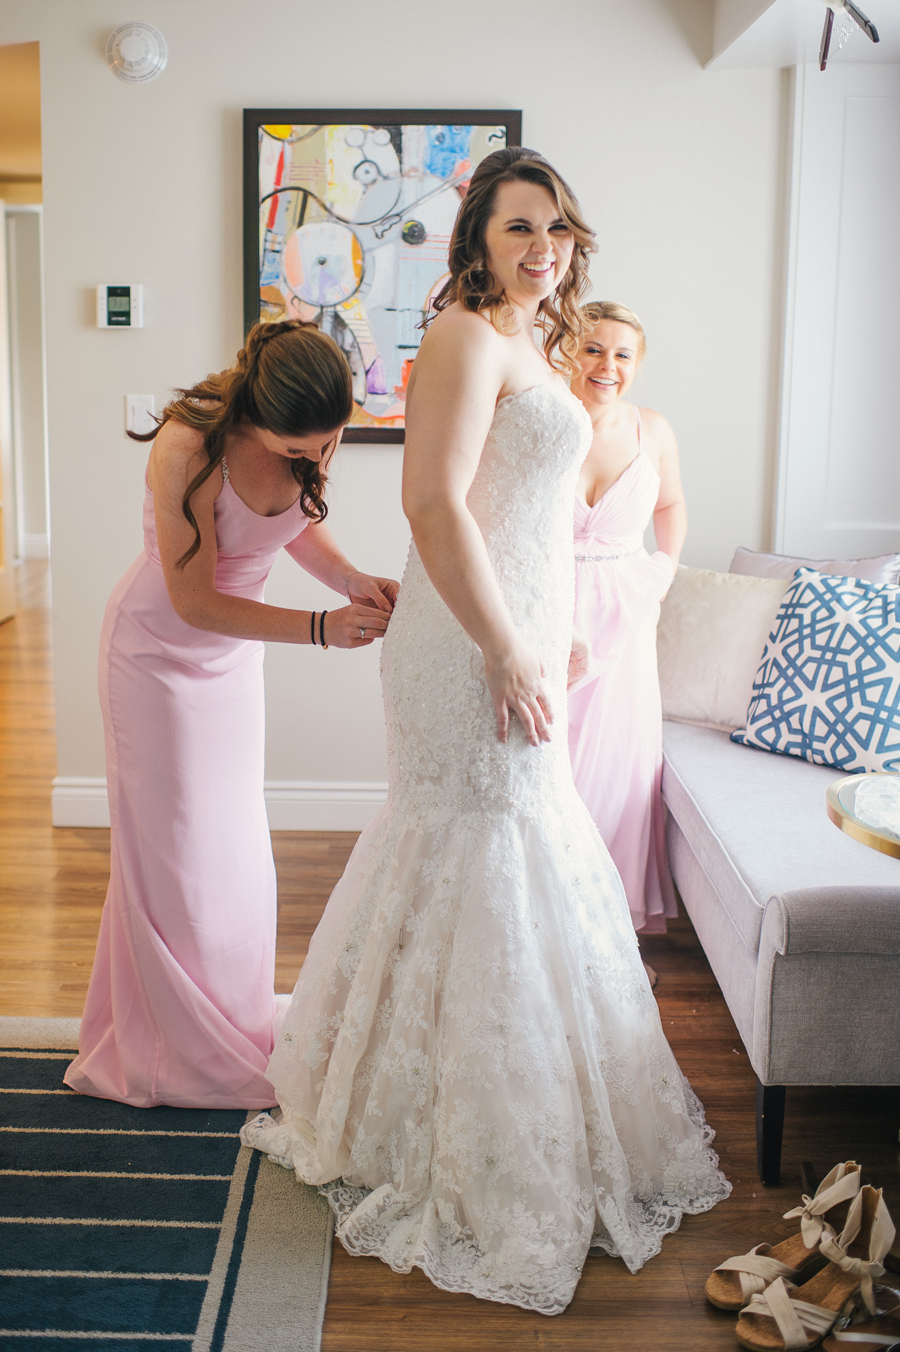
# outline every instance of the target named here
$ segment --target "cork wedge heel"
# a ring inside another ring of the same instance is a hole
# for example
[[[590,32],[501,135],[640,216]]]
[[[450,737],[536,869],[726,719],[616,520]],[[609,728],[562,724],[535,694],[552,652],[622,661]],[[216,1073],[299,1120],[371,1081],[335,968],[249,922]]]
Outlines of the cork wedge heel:
[[[738,1320],[735,1331],[739,1343],[750,1352],[802,1352],[819,1344],[842,1315],[846,1315],[861,1298],[870,1314],[875,1312],[873,1280],[884,1273],[883,1260],[893,1242],[895,1230],[880,1191],[864,1185],[851,1204],[841,1236],[836,1236],[830,1226],[820,1242],[820,1251],[829,1260],[823,1269],[800,1287],[789,1286],[781,1276],[762,1292],[754,1295]]]
[[[795,1285],[801,1285],[823,1267],[827,1261],[820,1251],[819,1245],[827,1226],[837,1230],[846,1218],[849,1204],[858,1194],[860,1186],[860,1167],[852,1160],[835,1166],[823,1180],[812,1197],[804,1195],[800,1206],[786,1212],[783,1219],[800,1219],[800,1231],[773,1246],[763,1243],[756,1246],[747,1253],[727,1259],[710,1274],[705,1286],[706,1299],[718,1308],[730,1311],[741,1310],[754,1295],[760,1293],[777,1278],[781,1277]]]

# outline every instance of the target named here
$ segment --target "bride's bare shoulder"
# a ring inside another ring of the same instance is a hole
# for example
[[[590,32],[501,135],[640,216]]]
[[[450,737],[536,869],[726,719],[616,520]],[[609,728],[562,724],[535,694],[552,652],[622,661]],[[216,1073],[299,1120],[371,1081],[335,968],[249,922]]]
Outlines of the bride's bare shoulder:
[[[446,352],[459,348],[474,348],[481,352],[502,349],[503,339],[486,314],[468,310],[458,304],[454,303],[438,314],[427,328],[420,350],[439,349]]]
[[[445,396],[462,389],[481,390],[492,405],[503,384],[505,369],[504,341],[485,316],[464,309],[454,304],[438,315],[426,332],[413,365],[407,395],[417,404],[423,391],[427,391],[429,398],[435,398],[435,390],[442,390]]]

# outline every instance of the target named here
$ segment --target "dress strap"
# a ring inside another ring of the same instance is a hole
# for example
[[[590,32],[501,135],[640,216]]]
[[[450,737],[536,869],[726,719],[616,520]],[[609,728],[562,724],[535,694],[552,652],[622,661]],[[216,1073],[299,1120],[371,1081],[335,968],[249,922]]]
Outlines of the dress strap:
[[[640,410],[639,406],[635,406],[637,425],[638,453],[640,454],[642,450],[642,426]]]
[[[224,453],[221,460],[221,466],[223,479],[223,483],[227,483],[229,480],[229,470],[226,457],[225,457]]]

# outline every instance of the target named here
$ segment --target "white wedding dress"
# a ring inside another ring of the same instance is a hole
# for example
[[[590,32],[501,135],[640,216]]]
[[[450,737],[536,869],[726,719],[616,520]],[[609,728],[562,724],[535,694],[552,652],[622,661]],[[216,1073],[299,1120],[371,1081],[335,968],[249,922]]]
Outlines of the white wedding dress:
[[[551,742],[534,749],[513,720],[507,745],[500,744],[481,653],[433,589],[413,546],[382,652],[390,769],[388,801],[356,846],[312,940],[268,1071],[283,1113],[279,1123],[264,1113],[243,1129],[243,1138],[327,1193],[337,1216],[337,1236],[352,1254],[377,1255],[399,1272],[419,1265],[437,1286],[554,1315],[569,1305],[590,1245],[619,1256],[633,1272],[653,1256],[684,1214],[705,1211],[731,1191],[708,1144],[712,1134],[665,1040],[618,875],[573,784],[564,719],[574,596],[571,513],[577,473],[590,441],[590,421],[581,404],[560,383],[539,385],[499,402],[469,499],[507,604],[523,639],[541,654],[556,720]]]

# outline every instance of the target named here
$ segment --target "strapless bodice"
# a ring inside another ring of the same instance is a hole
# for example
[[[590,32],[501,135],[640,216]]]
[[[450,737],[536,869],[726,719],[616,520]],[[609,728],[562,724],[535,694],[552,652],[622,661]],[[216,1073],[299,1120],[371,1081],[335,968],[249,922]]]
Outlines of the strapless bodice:
[[[482,532],[496,575],[517,623],[528,623],[545,609],[547,595],[569,586],[570,561],[558,552],[558,542],[568,530],[569,506],[580,468],[591,442],[591,423],[586,410],[561,381],[533,387],[499,401],[467,503]]]
[[[501,505],[503,513],[530,529],[563,497],[567,478],[578,471],[590,445],[591,423],[585,408],[561,381],[538,385],[499,400],[469,496],[469,507],[484,529],[495,518],[494,505]]]
[[[401,802],[410,823],[466,813],[502,813],[521,808],[526,799],[535,806],[560,778],[571,780],[564,726],[537,757],[516,724],[506,746],[497,740],[495,712],[485,679],[484,657],[433,587],[413,544],[382,654],[392,802]],[[575,594],[575,567],[571,550],[571,503],[580,466],[591,442],[591,423],[583,407],[561,381],[534,387],[499,401],[468,498],[508,611],[524,642],[540,655],[558,725],[562,726]]]
[[[229,482],[225,482],[214,506],[214,515],[217,547],[216,590],[227,593],[258,592],[264,583],[279,551],[299,535],[310,521],[302,511],[299,498],[288,510],[274,516],[262,516],[253,511],[238,496]],[[148,557],[159,565],[160,560],[154,511],[153,494],[145,480],[143,519],[144,548]]]

